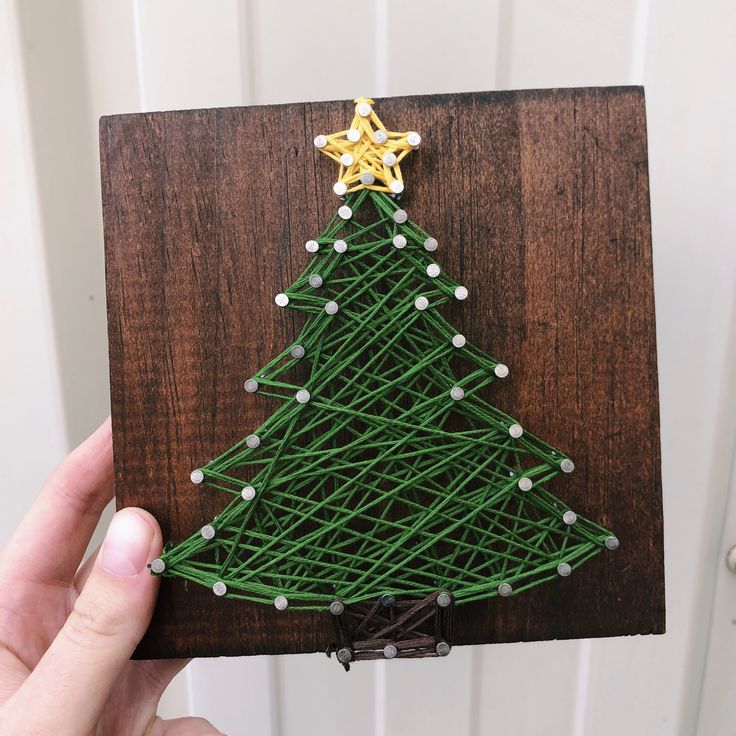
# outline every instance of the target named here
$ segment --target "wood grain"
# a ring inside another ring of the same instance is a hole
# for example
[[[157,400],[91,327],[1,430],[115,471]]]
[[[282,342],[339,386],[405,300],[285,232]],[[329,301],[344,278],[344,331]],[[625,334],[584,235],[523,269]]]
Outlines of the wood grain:
[[[664,632],[664,579],[657,374],[644,97],[641,88],[599,88],[407,97],[377,100],[379,113],[389,128],[420,130],[424,144],[403,166],[408,185],[402,203],[412,218],[439,239],[441,266],[470,289],[470,298],[444,312],[473,342],[511,366],[511,378],[494,388],[489,398],[537,435],[571,454],[578,470],[550,485],[551,491],[619,535],[621,549],[597,557],[570,576],[515,597],[467,605],[455,611],[456,644]],[[241,382],[296,336],[301,318],[274,306],[273,295],[292,282],[308,262],[303,242],[321,232],[339,202],[330,189],[337,171],[311,144],[315,134],[342,129],[352,116],[352,104],[348,101],[111,116],[100,122],[116,492],[118,506],[141,505],[158,517],[166,537],[179,541],[213,517],[223,500],[190,484],[188,473],[248,434],[276,407],[244,393]],[[136,655],[142,657],[178,657],[324,651],[333,632],[328,617],[220,599],[198,586],[165,579],[151,626]]]

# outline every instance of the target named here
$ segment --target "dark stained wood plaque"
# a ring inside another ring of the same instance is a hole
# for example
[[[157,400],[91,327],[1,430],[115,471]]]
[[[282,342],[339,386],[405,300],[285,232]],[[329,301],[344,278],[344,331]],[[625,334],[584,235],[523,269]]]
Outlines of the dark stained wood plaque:
[[[569,576],[519,595],[460,606],[453,617],[455,644],[663,633],[665,616],[658,398],[644,95],[642,88],[624,87],[422,96],[377,100],[377,113],[391,130],[419,130],[423,145],[401,165],[408,185],[401,201],[411,218],[440,241],[437,259],[447,272],[470,289],[470,298],[443,311],[450,321],[484,351],[508,364],[512,374],[486,394],[490,401],[575,460],[576,472],[551,482],[548,490],[619,536],[621,549],[599,555]],[[303,243],[321,232],[340,203],[332,191],[337,167],[313,148],[313,136],[346,128],[353,114],[352,101],[110,116],[100,122],[116,492],[118,506],[139,505],[156,515],[167,539],[182,540],[215,516],[227,499],[191,484],[188,474],[254,430],[277,406],[243,391],[243,381],[296,337],[304,316],[277,308],[272,296],[293,282],[309,261]],[[329,616],[221,599],[197,585],[164,578],[155,615],[137,657],[179,657],[325,651],[333,635]]]

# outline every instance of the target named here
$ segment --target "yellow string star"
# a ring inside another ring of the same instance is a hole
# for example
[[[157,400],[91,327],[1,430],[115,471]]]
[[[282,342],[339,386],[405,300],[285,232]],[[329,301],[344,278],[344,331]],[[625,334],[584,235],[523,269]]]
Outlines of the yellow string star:
[[[314,140],[314,145],[322,152],[340,164],[338,179],[333,188],[339,196],[365,188],[399,195],[404,189],[404,184],[399,164],[403,158],[420,144],[422,138],[416,131],[396,132],[387,130],[373,109],[375,102],[371,99],[360,97],[355,99],[355,114],[349,129],[328,135],[318,135]]]

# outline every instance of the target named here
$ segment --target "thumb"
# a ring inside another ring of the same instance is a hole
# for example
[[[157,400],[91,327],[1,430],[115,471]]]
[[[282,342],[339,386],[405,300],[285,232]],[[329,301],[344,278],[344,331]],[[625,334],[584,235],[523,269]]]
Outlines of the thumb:
[[[126,508],[114,516],[88,579],[69,617],[54,641],[13,699],[13,711],[24,715],[24,733],[80,734],[92,731],[117,677],[145,632],[151,617],[159,583],[147,568],[147,563],[161,551],[161,532],[154,518],[142,509]]]

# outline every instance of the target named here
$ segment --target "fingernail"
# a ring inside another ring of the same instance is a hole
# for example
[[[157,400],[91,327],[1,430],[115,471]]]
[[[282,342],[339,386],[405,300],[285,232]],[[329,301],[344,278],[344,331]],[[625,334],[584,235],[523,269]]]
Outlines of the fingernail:
[[[153,534],[153,529],[147,521],[134,511],[122,510],[115,515],[109,527],[103,543],[101,555],[101,564],[104,569],[114,575],[125,577],[134,576],[142,572],[148,562]]]

